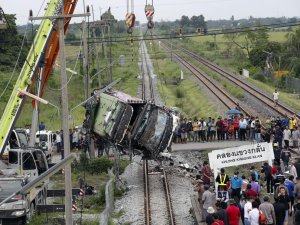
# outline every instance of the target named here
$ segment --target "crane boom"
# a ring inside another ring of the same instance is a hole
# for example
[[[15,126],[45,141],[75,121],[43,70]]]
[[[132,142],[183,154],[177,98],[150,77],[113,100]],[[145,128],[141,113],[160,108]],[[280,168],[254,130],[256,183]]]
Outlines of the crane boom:
[[[44,89],[46,83],[56,58],[59,48],[57,31],[55,31],[56,19],[43,19],[36,34],[32,45],[22,68],[11,95],[0,121],[0,155],[2,155],[9,136],[16,121],[20,113],[26,97],[21,95],[18,90],[19,89],[26,91],[30,91],[33,84],[39,75],[39,66],[42,62],[45,63],[45,74],[42,83]],[[61,12],[62,0],[50,0],[44,16],[56,16]],[[66,0],[64,4],[64,9],[65,13],[72,14],[76,6],[77,0]],[[70,19],[67,19],[65,26],[65,31],[70,21]]]

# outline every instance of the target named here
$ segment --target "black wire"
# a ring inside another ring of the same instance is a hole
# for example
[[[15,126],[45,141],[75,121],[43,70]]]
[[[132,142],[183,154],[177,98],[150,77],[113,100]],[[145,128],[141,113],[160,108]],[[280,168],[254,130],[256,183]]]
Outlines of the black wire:
[[[244,33],[249,32],[249,28],[252,28],[251,32],[259,31],[263,30],[267,30],[276,28],[280,28],[290,26],[290,27],[299,26],[300,22],[298,23],[286,23],[269,25],[259,26],[241,28],[217,30],[211,30],[206,33],[207,34],[201,33],[188,33],[180,35],[174,36],[174,34],[167,34],[155,35],[156,37],[152,39],[150,38],[146,38],[143,36],[134,36],[137,37],[133,39],[134,42],[142,40],[140,39],[147,40],[161,40],[176,39],[180,39],[186,37],[186,38],[190,37],[209,36],[219,35],[240,33]],[[120,40],[116,40],[117,36],[113,42],[113,40],[109,41],[104,41],[108,43],[111,42],[111,43],[118,42],[128,42],[128,41],[127,37],[123,36],[125,37],[119,37]],[[102,41],[100,42],[96,40],[101,39],[97,37],[95,38],[90,38],[91,41],[88,43],[101,43]],[[79,40],[75,40],[73,41],[65,42],[70,44],[79,42]]]

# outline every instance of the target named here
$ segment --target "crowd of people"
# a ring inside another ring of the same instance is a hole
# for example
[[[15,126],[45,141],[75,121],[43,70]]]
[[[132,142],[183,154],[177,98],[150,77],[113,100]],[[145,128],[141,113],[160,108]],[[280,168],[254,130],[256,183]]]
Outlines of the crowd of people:
[[[84,152],[89,152],[90,144],[90,138],[87,138],[85,134],[82,133],[78,126],[77,126],[73,129],[69,129],[69,133],[70,147],[71,150],[84,150]],[[108,156],[109,148],[111,147],[111,143],[99,137],[95,139],[95,147],[98,154],[98,156],[102,156],[105,152]],[[59,130],[55,132],[55,141],[54,139],[57,148],[57,152],[61,154],[61,159],[64,159],[64,143],[63,130]],[[42,121],[39,126],[39,130],[45,130],[46,128],[45,124]]]
[[[198,198],[200,206],[202,210],[202,221],[209,225],[239,225],[240,221],[245,225],[259,225],[263,224],[274,225],[287,225],[290,220],[294,221],[290,224],[300,225],[300,158],[296,158],[295,161],[289,161],[291,155],[286,145],[281,157],[275,159],[273,165],[269,165],[266,161],[261,167],[250,166],[249,171],[244,171],[241,176],[237,170],[231,175],[227,174],[224,168],[220,170],[216,179],[213,179],[212,171],[207,160],[201,166],[200,173],[193,182],[194,186],[194,190],[198,192]],[[280,148],[278,143],[274,143],[274,152]]]
[[[275,142],[278,142],[281,148],[283,141],[287,146],[291,139],[294,147],[298,147],[297,144],[300,137],[300,120],[294,115],[290,117],[286,116],[282,118],[278,117],[270,117],[265,121],[266,131],[263,133],[262,126],[262,121],[256,116],[247,117],[242,114],[237,115],[232,115],[224,120],[221,116],[216,119],[209,116],[207,120],[203,118],[195,118],[194,120],[185,118],[178,122],[173,135],[173,142],[177,143],[198,142],[218,141],[232,139],[244,141],[247,140],[258,143],[262,141],[270,142],[273,134]]]

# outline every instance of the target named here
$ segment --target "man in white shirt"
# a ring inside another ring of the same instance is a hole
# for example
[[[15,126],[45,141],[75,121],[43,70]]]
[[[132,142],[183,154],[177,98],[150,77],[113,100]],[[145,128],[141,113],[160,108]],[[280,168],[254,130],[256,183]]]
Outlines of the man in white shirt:
[[[275,106],[277,106],[278,103],[279,93],[276,88],[273,94],[273,98]]]
[[[249,213],[249,219],[250,225],[259,225],[259,216],[258,203],[255,201],[253,201],[252,204],[252,209]]]
[[[252,209],[252,202],[254,201],[252,197],[250,196],[248,196],[247,199],[247,201],[245,205],[244,206],[244,225],[250,225],[249,217],[249,213]]]
[[[289,147],[289,141],[291,137],[291,131],[290,131],[288,126],[286,126],[283,132],[283,138],[285,145],[285,146]]]

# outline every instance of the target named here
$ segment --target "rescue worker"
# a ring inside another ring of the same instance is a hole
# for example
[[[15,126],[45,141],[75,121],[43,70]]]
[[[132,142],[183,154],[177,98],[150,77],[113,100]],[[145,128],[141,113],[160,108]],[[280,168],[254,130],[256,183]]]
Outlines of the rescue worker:
[[[216,182],[218,183],[218,189],[219,191],[219,186],[226,186],[226,189],[224,190],[227,190],[228,186],[230,180],[228,175],[226,173],[225,175],[225,170],[226,169],[222,168],[221,167],[220,174],[218,174],[216,178]]]

